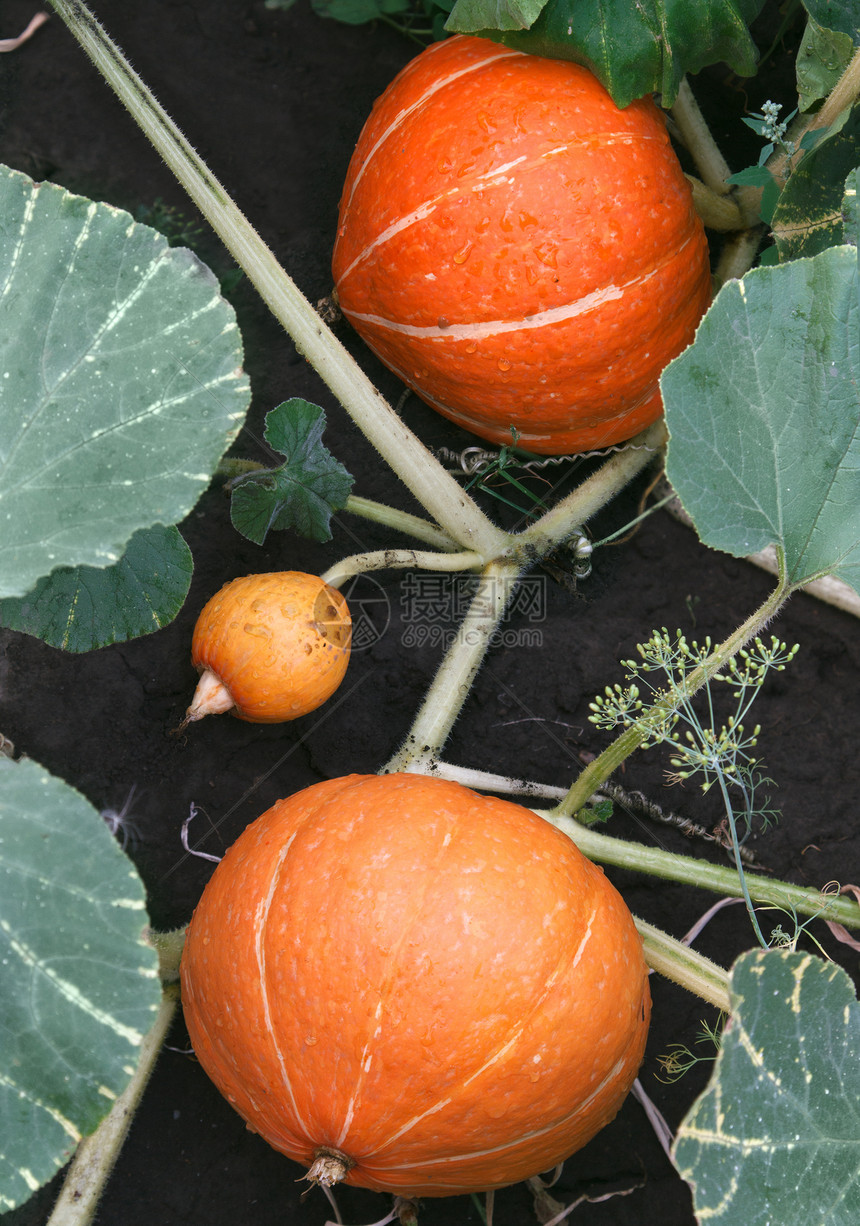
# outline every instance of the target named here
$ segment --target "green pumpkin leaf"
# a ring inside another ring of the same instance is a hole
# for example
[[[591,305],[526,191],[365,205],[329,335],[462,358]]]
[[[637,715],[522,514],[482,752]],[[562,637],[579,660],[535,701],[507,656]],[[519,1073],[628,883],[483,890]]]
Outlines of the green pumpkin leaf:
[[[171,248],[164,236],[120,210],[73,195],[51,183],[36,184],[20,173],[0,167],[0,462],[0,596],[23,596],[58,566],[114,566],[137,529],[182,520],[207,486],[217,462],[238,431],[249,403],[249,384],[241,369],[242,347],[233,310],[220,295],[214,275],[188,250]]]
[[[730,983],[732,1009],[709,1084],[680,1126],[672,1151],[681,1176],[692,1185],[697,1220],[742,1226],[856,1226],[860,1216],[860,1010],[851,981],[842,969],[815,956],[791,951],[761,950],[744,954],[733,966]]]
[[[457,0],[445,28],[452,32],[478,34],[527,53],[574,61],[591,69],[621,108],[650,92],[660,92],[664,106],[672,106],[684,75],[725,60],[739,76],[753,75],[758,55],[747,28],[763,7],[764,0],[546,0]]]
[[[705,545],[742,557],[774,544],[784,551],[790,585],[799,586],[820,575],[832,572],[860,591],[860,313],[857,248],[842,245],[781,266],[756,269],[723,287],[700,326],[694,343],[665,370],[661,382],[670,437],[666,472]]]
[[[31,761],[0,758],[0,1133],[0,1214],[24,1201],[69,1159],[81,1137],[93,1132],[135,1072],[141,1040],[155,1019],[161,995],[156,954],[142,939],[147,919],[143,884],[130,861],[114,840],[100,815],[79,793]]]
[[[726,182],[733,184],[766,187],[772,182],[773,177],[770,171],[763,165],[748,167],[730,176]]]
[[[860,13],[855,0],[803,0],[803,6],[810,18],[823,27],[850,35],[853,39],[856,45],[860,45]]]
[[[782,263],[803,256],[812,256],[830,246],[840,245],[845,241],[843,223],[843,205],[846,177],[860,162],[860,106],[855,106],[837,127],[803,156],[781,193],[772,221],[772,229]]]
[[[92,567],[59,568],[40,581],[27,596],[0,600],[0,625],[38,637],[51,646],[71,652],[85,652],[152,633],[171,622],[182,607],[190,585],[193,568],[190,550],[176,527],[155,526],[134,534],[120,562],[103,570]]]
[[[319,541],[331,540],[330,520],[333,512],[345,507],[354,479],[321,442],[326,420],[323,409],[296,397],[281,404],[266,415],[265,439],[272,449],[286,457],[281,467],[249,473],[234,482],[231,501],[231,518],[236,529],[255,543],[262,544],[270,530],[294,529],[304,536]]]
[[[549,0],[456,0],[445,28],[453,32],[464,33],[480,33],[492,39],[494,31],[514,31],[529,30],[546,6]]]
[[[805,112],[818,101],[828,96],[850,61],[854,50],[854,41],[851,34],[822,26],[810,15],[796,59],[796,73],[800,110]]]
[[[860,189],[860,169],[856,169],[847,177],[842,208],[844,229],[843,233],[844,241],[860,249],[860,197],[858,193]]]

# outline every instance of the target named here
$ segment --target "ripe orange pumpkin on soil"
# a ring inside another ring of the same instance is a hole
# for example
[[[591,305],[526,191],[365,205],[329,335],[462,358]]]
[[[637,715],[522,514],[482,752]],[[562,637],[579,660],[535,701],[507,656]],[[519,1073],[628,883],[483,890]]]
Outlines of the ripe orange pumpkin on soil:
[[[343,679],[349,661],[351,644],[351,619],[344,596],[316,575],[290,571],[243,576],[226,584],[205,605],[198,618],[192,637],[192,664],[202,674],[184,723],[227,711],[248,722],[269,723],[292,720],[313,711],[331,697]]]
[[[436,778],[399,774],[343,777],[313,786],[277,803],[243,833],[214,871],[188,929],[181,969],[183,1006],[195,1054],[214,1082],[254,1130],[325,1183],[337,1181],[408,1196],[443,1196],[504,1186],[550,1168],[587,1142],[620,1108],[641,1063],[650,1015],[648,977],[638,934],[624,902],[600,869],[549,823],[523,808]]]
[[[580,65],[536,57],[471,36],[455,36],[424,51],[401,72],[374,106],[349,164],[332,264],[337,297],[343,313],[381,360],[428,403],[455,422],[496,443],[510,443],[512,424],[524,449],[553,454],[603,447],[630,438],[662,415],[658,378],[666,364],[690,343],[711,294],[706,237],[659,111],[649,97],[619,110],[594,76]]]

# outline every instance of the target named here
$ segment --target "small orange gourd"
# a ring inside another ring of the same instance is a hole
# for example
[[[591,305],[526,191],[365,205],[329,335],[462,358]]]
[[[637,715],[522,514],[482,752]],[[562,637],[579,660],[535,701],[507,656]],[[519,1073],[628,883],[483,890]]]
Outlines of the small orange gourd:
[[[513,425],[524,449],[553,454],[603,447],[629,438],[661,416],[658,376],[691,340],[710,297],[709,250],[690,190],[667,136],[661,113],[649,97],[620,110],[594,76],[579,65],[532,56],[475,37],[457,36],[432,46],[407,65],[374,106],[351,160],[342,197],[333,266],[336,294],[343,313],[381,360],[428,403],[459,424],[496,443],[510,443]]]
[[[249,1124],[273,1146],[309,1168],[309,1177],[412,1196],[444,1196],[507,1185],[552,1167],[584,1144],[617,1113],[642,1060],[650,1013],[647,966],[630,912],[603,872],[548,822],[516,804],[483,796],[440,778],[395,774],[345,777],[312,786],[276,804],[244,832],[216,868],[188,928],[181,967],[183,1006],[195,1054],[211,1078]]]
[[[343,680],[349,660],[351,643],[351,619],[344,596],[315,575],[291,571],[244,576],[226,584],[206,603],[195,625],[192,642],[192,664],[202,674],[184,723],[227,711],[248,722],[269,723],[292,720],[315,710],[333,694]]]

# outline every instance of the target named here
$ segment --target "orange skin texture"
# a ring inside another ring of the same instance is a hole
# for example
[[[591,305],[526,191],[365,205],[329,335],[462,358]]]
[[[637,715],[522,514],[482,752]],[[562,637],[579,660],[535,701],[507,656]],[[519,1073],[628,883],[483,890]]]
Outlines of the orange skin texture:
[[[313,786],[273,806],[241,835],[214,872],[189,926],[181,967],[183,1007],[195,1053],[206,1072],[252,1128],[278,1150],[308,1167],[320,1146],[334,1148],[354,1162],[344,1182],[404,1196],[444,1196],[504,1186],[551,1168],[581,1146],[614,1117],[634,1080],[643,1055],[650,1013],[648,975],[638,934],[624,902],[600,869],[549,823],[523,808],[436,778],[396,775],[343,777]]]
[[[666,364],[690,343],[711,296],[706,236],[658,108],[646,98],[620,111],[593,75],[579,65],[522,54],[478,38],[460,35],[429,47],[406,67],[375,104],[352,157],[343,193],[332,270],[342,312],[385,365],[442,414],[495,444],[510,443],[513,424],[525,449],[549,455],[602,447],[628,439],[659,418],[663,409],[657,381]]]
[[[284,722],[303,716],[323,704],[341,684],[350,658],[351,620],[344,596],[314,575],[290,571],[246,576],[227,583],[205,605],[198,618],[192,638],[192,663],[200,672],[209,669],[225,684],[236,704],[231,713],[246,721],[262,723]]]

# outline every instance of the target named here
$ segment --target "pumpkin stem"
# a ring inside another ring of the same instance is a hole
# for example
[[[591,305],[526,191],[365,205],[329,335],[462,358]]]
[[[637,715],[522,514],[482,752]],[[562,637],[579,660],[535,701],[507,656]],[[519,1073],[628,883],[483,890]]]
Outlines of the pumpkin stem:
[[[319,1147],[315,1152],[314,1161],[304,1177],[308,1181],[326,1188],[330,1187],[343,1180],[351,1168],[355,1165],[354,1161],[340,1151],[329,1147]]]
[[[182,726],[212,714],[220,714],[230,710],[236,704],[228,688],[217,675],[209,669],[205,669],[201,675],[191,704],[188,709]]]

